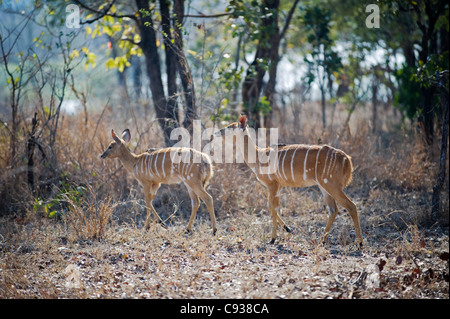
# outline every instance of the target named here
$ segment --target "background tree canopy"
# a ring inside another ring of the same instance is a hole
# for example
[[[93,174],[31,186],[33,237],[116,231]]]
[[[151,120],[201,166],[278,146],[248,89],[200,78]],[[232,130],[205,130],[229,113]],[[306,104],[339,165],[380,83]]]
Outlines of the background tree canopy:
[[[104,297],[185,298],[205,297],[274,298],[448,298],[449,181],[448,177],[449,3],[443,0],[130,0],[0,0],[0,297]],[[252,128],[276,128],[280,144],[326,144],[343,150],[353,158],[353,180],[345,190],[357,208],[368,253],[354,252],[350,246],[354,236],[347,214],[340,214],[330,234],[329,245],[320,246],[317,235],[326,217],[319,188],[285,188],[277,194],[284,218],[294,227],[293,233],[281,235],[279,245],[267,246],[269,228],[266,193],[250,169],[239,164],[214,163],[214,175],[209,184],[218,222],[218,236],[213,238],[202,230],[204,205],[199,206],[198,231],[187,237],[181,229],[190,215],[191,202],[184,187],[163,185],[153,203],[160,216],[170,226],[167,231],[140,232],[144,221],[143,190],[117,160],[100,160],[100,155],[111,141],[111,128],[118,132],[128,128],[132,136],[128,147],[137,154],[178,143],[180,131],[189,132],[192,147],[212,146],[211,131],[235,121],[245,112]],[[201,138],[196,130],[201,122]]]

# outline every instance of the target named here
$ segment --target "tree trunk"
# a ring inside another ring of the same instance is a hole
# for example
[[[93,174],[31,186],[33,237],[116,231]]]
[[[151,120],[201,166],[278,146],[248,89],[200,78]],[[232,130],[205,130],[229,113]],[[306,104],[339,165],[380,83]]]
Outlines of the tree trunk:
[[[231,97],[231,103],[230,101],[232,116],[237,117],[239,116],[237,108],[238,105],[237,96],[238,87],[233,87],[233,89]],[[243,33],[240,33],[237,45],[234,71],[237,72],[239,68],[241,46],[243,37]]]
[[[243,106],[244,110],[255,128],[257,128],[261,126],[259,115],[258,103],[262,86],[262,82],[265,72],[264,68],[260,64],[261,59],[264,59],[265,54],[264,54],[266,50],[262,48],[258,44],[258,48],[253,61],[250,67],[248,68],[246,76],[242,85],[242,98]]]
[[[443,186],[446,179],[447,147],[447,143],[449,135],[448,125],[449,123],[449,103],[448,92],[445,87],[440,81],[438,76],[438,83],[440,87],[441,93],[441,100],[442,108],[445,114],[444,115],[442,132],[441,145],[441,149],[439,167],[439,172],[437,176],[436,183],[433,189],[432,200],[432,212],[431,217],[433,222],[438,221],[438,215],[442,210],[440,196],[441,191]]]
[[[372,88],[372,132],[376,132],[377,127],[377,107],[378,101],[377,97],[378,93],[378,86],[379,84],[377,80],[373,79]]]
[[[264,0],[261,6],[262,15],[260,29],[262,36],[259,40],[256,53],[253,61],[247,72],[245,79],[242,86],[242,100],[244,105],[244,109],[256,128],[261,127],[260,112],[258,105],[260,98],[264,76],[266,71],[261,62],[268,63],[270,67],[269,71],[271,75],[266,90],[268,100],[273,98],[273,94],[276,81],[276,76],[278,57],[279,40],[280,38],[278,26],[278,16],[279,0]]]
[[[140,46],[145,56],[147,73],[150,80],[150,87],[152,94],[152,98],[154,105],[157,118],[163,132],[165,143],[168,147],[172,144],[170,138],[170,133],[173,128],[178,126],[178,123],[174,117],[167,117],[166,107],[167,103],[162,82],[161,75],[160,57],[157,50],[156,39],[156,34],[151,16],[150,14],[144,14],[140,10],[150,13],[149,2],[144,0],[136,0],[137,7],[140,15],[138,26],[140,30],[141,39]]]
[[[326,106],[325,91],[325,87],[322,85],[320,89],[321,91],[321,101],[322,119],[322,126],[323,130],[325,130],[326,124]]]
[[[433,98],[435,90],[432,86],[427,88],[422,86],[420,90],[423,98],[422,112],[418,118],[418,123],[425,141],[428,145],[432,145],[434,140],[434,103]]]
[[[173,118],[179,124],[178,113],[177,99],[176,72],[176,49],[172,42],[172,38],[170,17],[170,11],[169,6],[170,4],[168,0],[160,0],[160,6],[162,22],[162,27],[163,35],[166,57],[166,70],[167,78],[168,98],[166,110],[166,118]]]
[[[141,62],[138,56],[133,56],[132,58],[133,78],[133,83],[135,95],[135,100],[138,104],[141,98],[142,82],[141,74],[142,76],[141,66]]]
[[[272,123],[271,122],[274,106],[275,108],[275,100],[274,98],[277,72],[279,59],[280,59],[279,55],[280,33],[279,35],[278,18],[276,14],[273,22],[274,28],[274,32],[271,37],[270,59],[269,72],[269,80],[265,88],[264,93],[271,107],[271,110],[264,115],[264,127],[270,127]]]
[[[35,193],[34,172],[34,153],[36,142],[35,136],[38,123],[37,114],[38,113],[35,113],[31,123],[32,125],[31,131],[28,138],[27,147],[27,153],[26,151],[28,161],[27,166],[27,182],[32,193],[33,194]]]
[[[444,7],[445,1],[441,1],[436,4],[431,1],[424,1],[425,7],[424,13],[426,14],[427,19],[423,19],[420,7],[416,5],[414,8],[417,14],[417,24],[422,33],[421,44],[421,50],[419,53],[419,60],[426,64],[430,55],[437,53],[437,46],[435,26],[438,19],[441,14],[441,11]],[[433,98],[435,91],[434,87],[428,87],[421,86],[421,94],[424,98],[424,102],[421,115],[420,115],[418,120],[424,137],[429,146],[433,143],[434,135],[434,111]]]
[[[184,0],[174,0],[174,12],[176,16],[174,20],[175,39],[176,57],[177,67],[182,85],[186,104],[185,111],[185,117],[182,125],[192,133],[192,121],[197,118],[196,109],[196,102],[195,89],[192,75],[186,58],[183,51],[182,28],[184,17]]]

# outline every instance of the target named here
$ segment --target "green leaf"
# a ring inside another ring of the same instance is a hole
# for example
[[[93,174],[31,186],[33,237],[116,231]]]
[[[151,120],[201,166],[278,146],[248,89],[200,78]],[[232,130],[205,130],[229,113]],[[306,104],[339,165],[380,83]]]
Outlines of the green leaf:
[[[117,67],[116,61],[112,58],[109,58],[106,62],[106,68],[108,69]]]
[[[185,50],[190,54],[194,56],[198,55],[197,54],[197,52],[189,49]]]
[[[75,57],[79,57],[79,51],[75,49],[70,53],[69,57],[72,59]]]
[[[57,211],[58,210],[53,210],[55,211],[51,211],[48,215],[49,218],[52,218],[56,215]]]

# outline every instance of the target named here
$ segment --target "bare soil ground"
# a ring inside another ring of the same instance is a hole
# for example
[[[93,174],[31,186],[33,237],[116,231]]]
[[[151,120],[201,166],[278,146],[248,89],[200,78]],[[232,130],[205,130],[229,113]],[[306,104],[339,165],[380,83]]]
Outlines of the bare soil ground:
[[[420,232],[416,226],[404,226],[400,231],[392,227],[396,213],[378,215],[367,207],[362,207],[361,221],[364,230],[365,246],[361,251],[354,246],[354,229],[347,212],[341,212],[336,221],[327,244],[321,245],[318,241],[327,217],[321,208],[285,216],[286,220],[294,229],[293,233],[287,233],[279,229],[279,239],[274,245],[269,245],[271,220],[267,211],[236,210],[233,215],[219,214],[217,235],[213,237],[205,208],[200,211],[194,232],[188,235],[184,232],[187,219],[172,215],[169,230],[155,225],[147,232],[143,230],[139,204],[135,202],[117,204],[103,239],[83,240],[75,236],[69,222],[37,219],[22,224],[4,218],[1,222],[0,294],[2,298],[273,298],[449,298],[448,257],[448,232],[437,229]],[[309,191],[294,191],[299,205],[301,201],[311,201]],[[119,219],[123,212],[124,206],[132,217],[125,222]]]

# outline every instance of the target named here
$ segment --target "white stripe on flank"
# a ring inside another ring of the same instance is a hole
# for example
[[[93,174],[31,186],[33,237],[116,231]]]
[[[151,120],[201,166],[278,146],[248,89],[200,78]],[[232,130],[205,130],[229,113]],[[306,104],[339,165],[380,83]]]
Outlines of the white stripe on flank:
[[[332,152],[334,153],[332,154],[333,158],[332,157],[331,162],[329,166],[327,171],[327,175],[330,175],[330,173],[336,159],[336,152]]]
[[[173,153],[172,154],[173,150],[171,150],[170,153],[170,157],[171,161],[170,159],[171,165],[171,169],[170,176],[173,176],[174,172],[174,164],[172,160],[174,158],[172,157]]]
[[[274,180],[273,179],[272,176],[274,173],[271,169],[275,167],[275,163],[272,163],[272,152],[274,152],[274,150],[272,149],[270,150],[269,151],[269,157],[267,163],[267,174],[270,181]],[[278,164],[277,162],[276,164]]]
[[[182,176],[184,176],[185,162],[186,153],[182,149],[180,157],[179,172]]]
[[[147,155],[143,157],[142,166],[142,173],[143,175],[147,175],[146,164],[147,166],[146,162],[147,163],[146,161],[148,160],[148,155]]]
[[[190,153],[188,149],[185,153],[186,153],[186,155],[184,159],[183,158],[184,165],[183,169],[183,173],[182,173],[184,177],[187,173],[188,165],[189,153]]]
[[[325,172],[326,168],[326,166],[328,159],[329,153],[331,149],[330,147],[327,152],[325,161],[323,170],[321,178],[323,179],[324,177]]]
[[[284,167],[284,163],[287,153],[286,149],[284,152],[285,152],[282,163],[282,167],[284,178],[287,182],[287,178],[286,176]]]
[[[155,161],[154,164],[155,170],[155,174],[156,176],[156,173],[159,178],[160,176],[157,166],[157,160],[159,155],[159,151],[158,153],[156,153]]]
[[[165,166],[165,160],[167,152],[166,150],[164,153],[164,154],[162,162],[162,169],[164,178],[166,177]]]
[[[151,163],[153,158],[154,157],[150,155],[149,157],[148,155],[148,159],[146,167],[147,171],[147,175],[150,176],[154,177],[153,176],[153,173],[151,171]]]
[[[304,166],[303,179],[305,180],[307,179],[306,172],[306,166],[308,155],[309,152],[312,146],[311,145],[306,153],[304,161]]]
[[[298,150],[298,146],[294,151],[293,155],[292,155],[290,167],[291,171],[291,177],[293,182],[295,182],[294,174],[293,165],[294,160],[296,151]]]
[[[318,160],[321,149],[322,151],[322,146],[317,153],[316,157],[315,170],[315,179],[317,182],[317,172]]]
[[[328,167],[326,175],[327,176],[331,175],[330,174],[331,169],[333,166],[334,161],[336,158],[336,154],[337,153],[333,152],[330,157],[330,165],[328,165]]]
[[[156,175],[152,167],[153,163],[154,159],[155,161],[155,157],[153,154],[150,159],[148,167],[149,169],[149,175],[150,173],[152,177],[156,176]]]
[[[281,178],[281,172],[280,167],[281,161],[280,157],[281,159],[282,153],[279,151],[277,151],[277,158],[278,156],[277,164],[276,175],[280,180]]]
[[[145,172],[145,164],[146,166],[145,161],[147,156],[143,156],[141,159],[141,170],[140,170],[142,175],[143,175],[147,174]]]
[[[191,162],[189,167],[188,174],[190,174],[192,178],[193,175],[192,172],[194,165],[194,160],[195,154],[191,154],[193,155],[192,158],[192,162]]]

